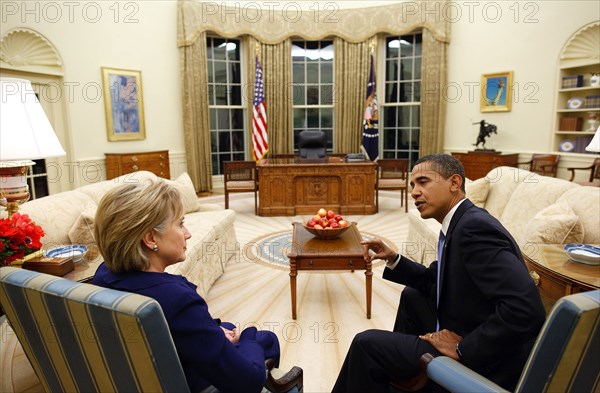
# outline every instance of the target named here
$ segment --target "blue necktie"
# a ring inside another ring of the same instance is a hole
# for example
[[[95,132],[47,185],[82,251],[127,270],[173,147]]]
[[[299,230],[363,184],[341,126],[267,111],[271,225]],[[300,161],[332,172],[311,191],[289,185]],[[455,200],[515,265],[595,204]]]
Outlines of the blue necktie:
[[[437,295],[436,306],[439,305],[440,289],[440,280],[441,268],[442,254],[445,240],[445,236],[441,230],[439,234],[439,235],[437,255],[438,257],[437,282]],[[436,327],[436,331],[439,331],[439,321],[438,319]]]

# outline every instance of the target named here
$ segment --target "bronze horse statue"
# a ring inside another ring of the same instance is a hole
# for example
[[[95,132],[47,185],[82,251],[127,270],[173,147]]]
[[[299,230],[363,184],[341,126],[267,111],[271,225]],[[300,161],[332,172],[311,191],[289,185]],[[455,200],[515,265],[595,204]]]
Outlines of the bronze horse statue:
[[[485,120],[481,120],[481,121],[477,123],[472,124],[480,124],[480,129],[476,144],[474,144],[477,150],[490,150],[485,148],[485,139],[489,137],[492,133],[497,134],[497,129],[496,125],[490,124],[485,122]],[[479,149],[478,147],[481,142],[483,148]]]

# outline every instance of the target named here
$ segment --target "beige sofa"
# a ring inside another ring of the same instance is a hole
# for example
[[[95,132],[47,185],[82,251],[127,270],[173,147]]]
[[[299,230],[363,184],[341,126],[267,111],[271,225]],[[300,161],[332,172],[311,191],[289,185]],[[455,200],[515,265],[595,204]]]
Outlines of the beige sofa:
[[[484,178],[466,182],[467,197],[477,205],[485,209],[499,220],[513,236],[522,248],[535,243],[560,244],[575,243],[600,244],[600,188],[580,185],[560,179],[537,175],[526,170],[510,167],[500,167],[492,170]],[[433,219],[423,220],[416,209],[409,211],[409,229],[408,240],[403,249],[405,255],[421,263],[428,264],[436,259],[437,240],[441,225]]]
[[[169,272],[182,275],[198,286],[198,292],[205,297],[214,282],[223,274],[226,263],[236,255],[237,239],[234,229],[235,211],[225,210],[218,205],[200,204],[196,196],[193,185],[188,175],[184,173],[178,179],[170,181],[183,193],[186,224],[192,235],[188,242],[186,260],[168,268]],[[56,194],[27,202],[21,206],[20,213],[29,215],[47,234],[42,238],[43,248],[46,249],[67,244],[93,244],[93,221],[97,205],[104,194],[113,187],[124,182],[142,181],[149,178],[157,178],[153,173],[141,171],[111,180],[90,184],[71,191]]]

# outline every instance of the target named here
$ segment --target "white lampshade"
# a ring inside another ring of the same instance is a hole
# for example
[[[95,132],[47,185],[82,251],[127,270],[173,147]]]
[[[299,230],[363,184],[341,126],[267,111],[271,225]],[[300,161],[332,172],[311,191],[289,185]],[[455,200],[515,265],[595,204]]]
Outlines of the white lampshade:
[[[598,127],[592,140],[589,145],[585,148],[586,151],[595,152],[600,152],[600,127]]]
[[[66,155],[29,81],[24,79],[6,78],[0,78],[1,93],[0,112],[0,161],[6,161],[29,160],[62,156]]]

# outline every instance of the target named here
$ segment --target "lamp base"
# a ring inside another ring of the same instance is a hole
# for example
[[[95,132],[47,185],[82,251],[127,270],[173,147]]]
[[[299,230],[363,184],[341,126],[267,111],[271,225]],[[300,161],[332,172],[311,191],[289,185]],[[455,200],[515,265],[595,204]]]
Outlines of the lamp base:
[[[29,167],[35,164],[33,161],[19,161],[17,162],[0,162],[0,205],[5,207],[10,218],[19,209],[19,205],[29,200],[30,196],[26,175]]]

